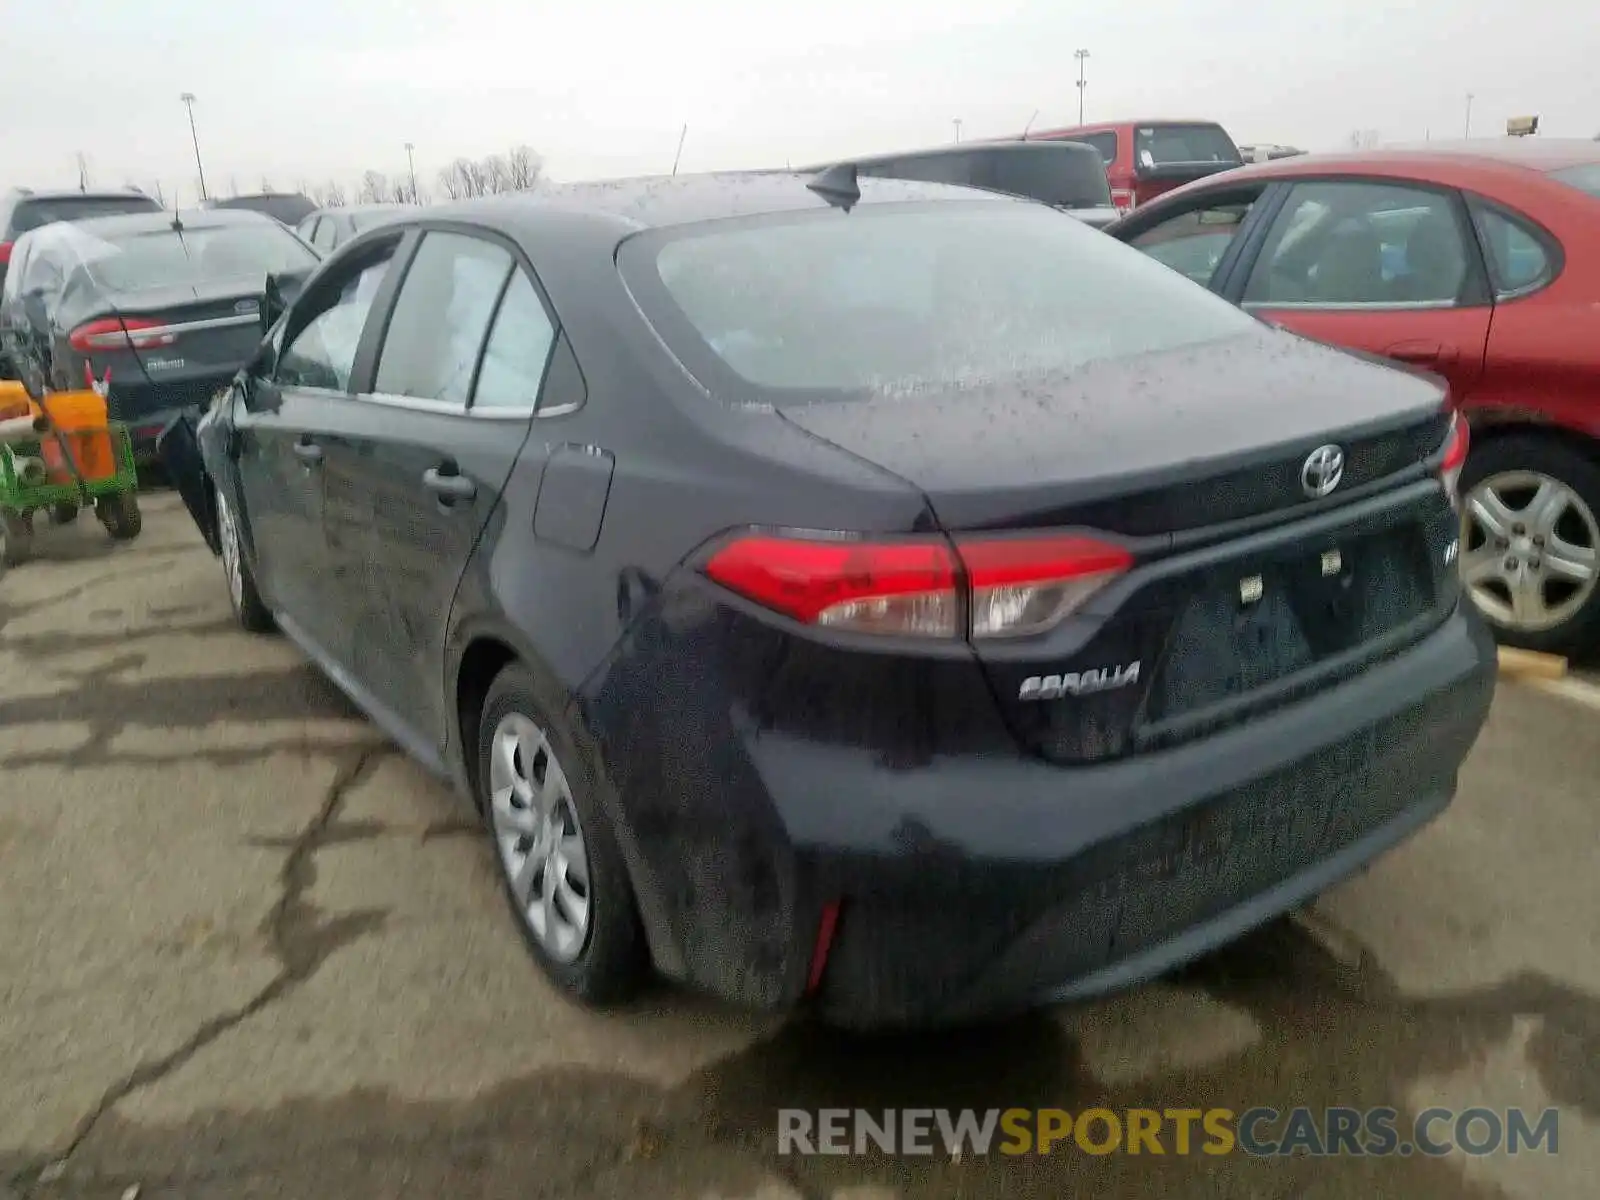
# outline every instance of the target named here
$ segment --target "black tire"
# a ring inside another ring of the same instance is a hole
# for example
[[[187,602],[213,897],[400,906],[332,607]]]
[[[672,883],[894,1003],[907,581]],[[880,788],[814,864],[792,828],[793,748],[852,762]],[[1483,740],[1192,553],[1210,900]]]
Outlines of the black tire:
[[[6,566],[18,566],[28,561],[32,557],[34,534],[33,513],[0,508],[0,561]]]
[[[250,633],[268,633],[275,629],[274,617],[261,598],[239,539],[237,519],[231,510],[230,503],[219,492],[212,492],[216,505],[218,538],[221,545],[219,553],[225,573],[225,585],[234,616],[241,628]],[[237,565],[238,579],[233,574],[235,561]]]
[[[60,526],[74,523],[80,514],[80,508],[77,503],[69,502],[61,502],[51,507],[51,519],[53,524]]]
[[[648,976],[649,960],[629,874],[601,799],[601,790],[608,787],[595,740],[567,713],[566,699],[517,662],[501,670],[488,691],[479,723],[477,745],[477,792],[509,909],[536,962],[551,981],[575,998],[593,1006],[613,1005],[635,995]],[[544,733],[549,748],[566,777],[572,808],[578,819],[587,863],[588,927],[580,950],[565,962],[549,950],[532,927],[523,905],[518,902],[496,831],[490,762],[497,728],[512,715],[528,719]]]
[[[122,492],[104,496],[96,501],[96,516],[114,541],[127,541],[138,537],[142,530],[142,516],[139,508],[136,494],[132,492]]]
[[[1589,522],[1600,522],[1600,466],[1575,448],[1553,437],[1536,433],[1517,433],[1487,438],[1471,450],[1459,483],[1464,499],[1488,479],[1518,473],[1544,476],[1565,486],[1587,509]],[[1521,629],[1496,619],[1495,614],[1479,606],[1499,642],[1535,651],[1573,657],[1594,649],[1600,640],[1600,581],[1596,582],[1585,601],[1560,623],[1545,629]],[[1464,565],[1482,542],[1482,531],[1475,518],[1464,516],[1460,558]],[[1564,536],[1594,536],[1582,513],[1569,509],[1560,526]]]

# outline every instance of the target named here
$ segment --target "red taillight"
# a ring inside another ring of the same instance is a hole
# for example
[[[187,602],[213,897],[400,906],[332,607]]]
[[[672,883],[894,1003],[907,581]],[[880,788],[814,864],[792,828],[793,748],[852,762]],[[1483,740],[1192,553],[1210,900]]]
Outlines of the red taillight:
[[[1135,196],[1132,191],[1125,189],[1113,189],[1111,193],[1113,203],[1115,207],[1124,212],[1131,210],[1135,204]]]
[[[958,612],[955,563],[944,539],[880,543],[752,535],[733,541],[715,553],[705,567],[706,574],[723,586],[763,606],[809,624],[857,631],[951,638],[957,634]]]
[[[824,539],[753,534],[733,540],[716,551],[704,567],[709,578],[752,601],[804,623],[861,633],[940,638],[989,638],[1021,636],[1051,628],[1133,563],[1132,555],[1121,547],[1083,536],[962,537],[952,546],[941,537],[877,542],[841,537]]]
[[[91,321],[74,329],[69,336],[69,343],[76,350],[87,353],[97,350],[116,349],[131,345],[135,349],[147,349],[172,345],[177,336],[165,328],[162,321],[132,317],[126,318],[108,318]]]
[[[1453,506],[1459,503],[1459,480],[1462,469],[1467,459],[1470,439],[1468,422],[1458,413],[1452,413],[1449,429],[1444,444],[1444,452],[1439,469],[1444,486]]]
[[[11,257],[13,248],[13,243],[7,242],[0,242],[0,265],[7,265]]]

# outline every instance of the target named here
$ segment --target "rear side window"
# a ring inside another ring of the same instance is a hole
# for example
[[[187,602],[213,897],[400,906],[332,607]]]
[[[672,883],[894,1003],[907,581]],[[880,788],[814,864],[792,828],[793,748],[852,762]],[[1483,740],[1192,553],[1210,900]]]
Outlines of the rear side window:
[[[1242,163],[1242,157],[1229,135],[1219,126],[1212,124],[1160,125],[1138,127],[1135,132],[1135,162],[1145,168],[1194,163]]]
[[[1100,154],[1105,165],[1109,166],[1116,161],[1118,148],[1118,134],[1114,131],[1104,131],[1097,133],[1083,135],[1072,140],[1093,146]]]
[[[492,242],[459,234],[435,231],[426,234],[410,265],[398,295],[380,353],[374,391],[389,396],[418,398],[465,405],[485,336],[514,262],[509,252]]]
[[[1471,207],[1478,235],[1486,250],[1497,299],[1508,299],[1540,288],[1554,277],[1554,265],[1541,239],[1519,220],[1497,209],[1473,200]]]
[[[554,327],[529,277],[520,269],[515,271],[498,310],[485,347],[472,399],[473,410],[530,410],[535,406],[555,335]]]
[[[940,390],[1073,370],[1093,360],[1137,355],[1244,334],[1257,327],[1252,318],[1111,238],[1044,208],[1021,204],[931,205],[903,205],[767,219],[737,229],[677,233],[650,255],[651,240],[633,241],[624,246],[624,271],[664,337],[714,392],[717,384],[704,375],[725,374],[724,390],[743,394],[754,388],[819,397],[872,390]]]
[[[131,194],[127,196],[103,197],[86,196],[25,200],[18,204],[12,219],[12,234],[16,235],[59,221],[80,221],[98,217],[161,211],[161,206],[150,197]]]
[[[1600,164],[1586,164],[1552,172],[1550,177],[1556,180],[1596,198],[1600,200]]]

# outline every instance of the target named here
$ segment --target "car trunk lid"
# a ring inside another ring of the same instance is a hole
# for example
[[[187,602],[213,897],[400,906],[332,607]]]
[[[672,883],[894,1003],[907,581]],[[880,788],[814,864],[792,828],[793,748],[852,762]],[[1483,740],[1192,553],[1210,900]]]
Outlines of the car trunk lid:
[[[1324,684],[1432,626],[1454,603],[1455,514],[1429,464],[1442,448],[1449,422],[1438,385],[1263,330],[1264,344],[1220,343],[1088,367],[1050,383],[786,408],[787,420],[918,485],[957,546],[974,537],[1079,534],[1123,548],[1133,561],[1052,629],[1023,638],[972,639],[996,700],[1023,745],[1054,762],[1090,762],[1180,741]],[[1343,456],[1342,474],[1326,496],[1308,495],[1308,459],[1330,444]]]

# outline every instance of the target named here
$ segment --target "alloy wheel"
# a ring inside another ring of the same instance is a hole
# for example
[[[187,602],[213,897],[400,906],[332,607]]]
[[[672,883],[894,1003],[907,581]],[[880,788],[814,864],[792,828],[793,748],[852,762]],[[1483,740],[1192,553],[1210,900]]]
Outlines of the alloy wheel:
[[[585,948],[591,921],[592,900],[587,849],[568,780],[545,731],[531,719],[513,711],[497,724],[491,743],[489,788],[492,826],[502,868],[520,914],[536,941],[552,959],[564,963],[576,960]]]
[[[1587,605],[1600,581],[1600,522],[1581,496],[1562,481],[1536,471],[1507,471],[1488,476],[1471,489],[1464,502],[1461,565],[1462,579],[1479,610],[1495,624],[1522,634],[1551,630],[1576,616]]]
[[[222,559],[227,577],[229,592],[235,608],[241,607],[244,601],[242,561],[237,526],[228,501],[219,491],[217,497],[218,532]]]

